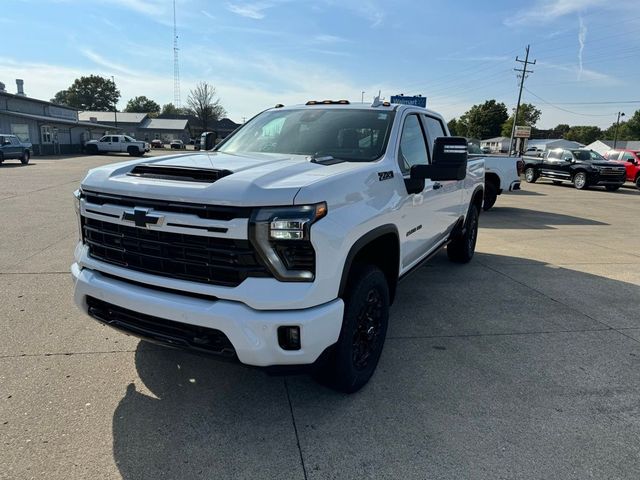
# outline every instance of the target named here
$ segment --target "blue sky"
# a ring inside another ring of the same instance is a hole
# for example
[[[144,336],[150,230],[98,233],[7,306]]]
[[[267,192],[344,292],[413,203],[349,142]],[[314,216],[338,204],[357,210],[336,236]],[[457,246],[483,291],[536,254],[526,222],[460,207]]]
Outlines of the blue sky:
[[[201,79],[215,85],[231,119],[239,121],[277,103],[302,103],[309,99],[344,98],[360,102],[362,90],[368,102],[379,89],[385,97],[398,93],[427,95],[429,107],[444,114],[447,119],[461,114],[474,104],[493,97],[513,108],[517,100],[516,55],[524,59],[524,46],[531,43],[531,57],[538,60],[525,84],[524,101],[535,103],[543,112],[539,127],[552,127],[559,123],[610,126],[619,110],[632,114],[640,105],[640,0],[544,0],[479,2],[470,0],[393,0],[289,0],[227,1],[177,0],[182,100],[184,104],[190,88]],[[79,76],[94,73],[114,77],[122,93],[121,109],[131,97],[144,94],[161,104],[173,101],[172,0],[2,0],[3,12],[0,21],[4,44],[0,54],[0,80],[15,92],[15,78],[24,78],[26,95],[47,100]],[[596,104],[610,101],[639,101],[632,104]]]

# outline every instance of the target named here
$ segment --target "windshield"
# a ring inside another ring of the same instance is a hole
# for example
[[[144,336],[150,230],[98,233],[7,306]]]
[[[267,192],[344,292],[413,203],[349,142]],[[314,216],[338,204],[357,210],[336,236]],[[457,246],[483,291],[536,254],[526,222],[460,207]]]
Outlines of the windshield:
[[[598,153],[598,152],[592,150],[588,153],[590,153],[590,158],[594,160],[606,160],[603,156]]]
[[[573,155],[575,159],[586,161],[584,160],[599,159],[604,159],[600,155],[592,151],[584,150],[570,150]],[[594,155],[594,154],[598,156],[594,156]]]
[[[219,152],[234,153],[267,152],[272,153],[327,156],[348,161],[371,161],[383,156],[393,121],[394,112],[339,108],[323,109],[307,108],[292,110],[273,110],[262,113],[246,124],[218,148]]]

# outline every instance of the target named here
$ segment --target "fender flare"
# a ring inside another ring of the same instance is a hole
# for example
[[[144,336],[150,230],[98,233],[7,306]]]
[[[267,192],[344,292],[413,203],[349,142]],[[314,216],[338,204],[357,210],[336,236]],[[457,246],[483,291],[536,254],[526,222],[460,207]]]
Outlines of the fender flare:
[[[345,260],[342,274],[339,286],[338,297],[342,298],[346,289],[349,274],[354,260],[358,253],[365,247],[372,242],[381,237],[388,234],[392,234],[395,236],[398,243],[398,249],[400,249],[399,233],[396,226],[392,224],[384,224],[373,229],[362,236],[354,242],[349,251]],[[390,291],[394,290],[395,286],[389,285]]]

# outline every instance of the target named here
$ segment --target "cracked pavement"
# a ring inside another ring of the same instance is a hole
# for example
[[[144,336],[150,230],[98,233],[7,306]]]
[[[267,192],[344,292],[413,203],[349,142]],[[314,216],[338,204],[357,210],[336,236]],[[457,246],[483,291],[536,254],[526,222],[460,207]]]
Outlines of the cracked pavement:
[[[77,229],[71,194],[88,168],[129,158],[100,156],[59,159],[34,158],[29,166],[0,165],[0,437],[0,478],[15,479],[199,479],[209,478],[356,479],[465,479],[635,479],[640,478],[640,218],[640,192],[629,187],[613,193],[598,189],[582,191],[545,182],[524,185],[521,194],[499,196],[493,210],[481,214],[477,255],[469,265],[453,265],[441,254],[401,283],[391,315],[386,345],[376,375],[361,392],[350,396],[328,390],[305,376],[271,377],[259,371],[145,343],[95,323],[74,308],[69,270]]]

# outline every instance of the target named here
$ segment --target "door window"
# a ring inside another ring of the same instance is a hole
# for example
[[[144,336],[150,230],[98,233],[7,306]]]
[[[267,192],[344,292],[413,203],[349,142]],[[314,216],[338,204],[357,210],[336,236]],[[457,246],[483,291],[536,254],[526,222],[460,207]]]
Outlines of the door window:
[[[118,143],[119,141],[119,137],[115,136],[113,137],[112,138],[112,142],[114,143]]]
[[[565,161],[569,161],[573,159],[572,153],[568,151],[564,151],[562,155],[562,159]]]
[[[9,139],[12,145],[17,146],[21,145],[20,144],[20,143],[16,137],[9,137]]]
[[[446,136],[443,124],[439,119],[430,116],[424,115],[422,116],[425,126],[432,150],[436,138]]]
[[[111,141],[111,137],[109,136],[105,136],[100,139],[100,142],[105,142],[103,143],[109,142]]]
[[[634,156],[629,152],[624,152],[622,156],[622,160],[627,162],[635,160]]]
[[[561,158],[562,150],[551,150],[548,155],[548,159],[556,159],[556,160]]]
[[[50,143],[52,142],[52,138],[51,127],[46,125],[41,127],[41,134],[42,142],[45,143]]]
[[[404,174],[408,174],[413,165],[428,164],[428,159],[426,145],[423,131],[417,115],[410,115],[405,120],[401,136],[399,152],[399,160],[401,169]]]

